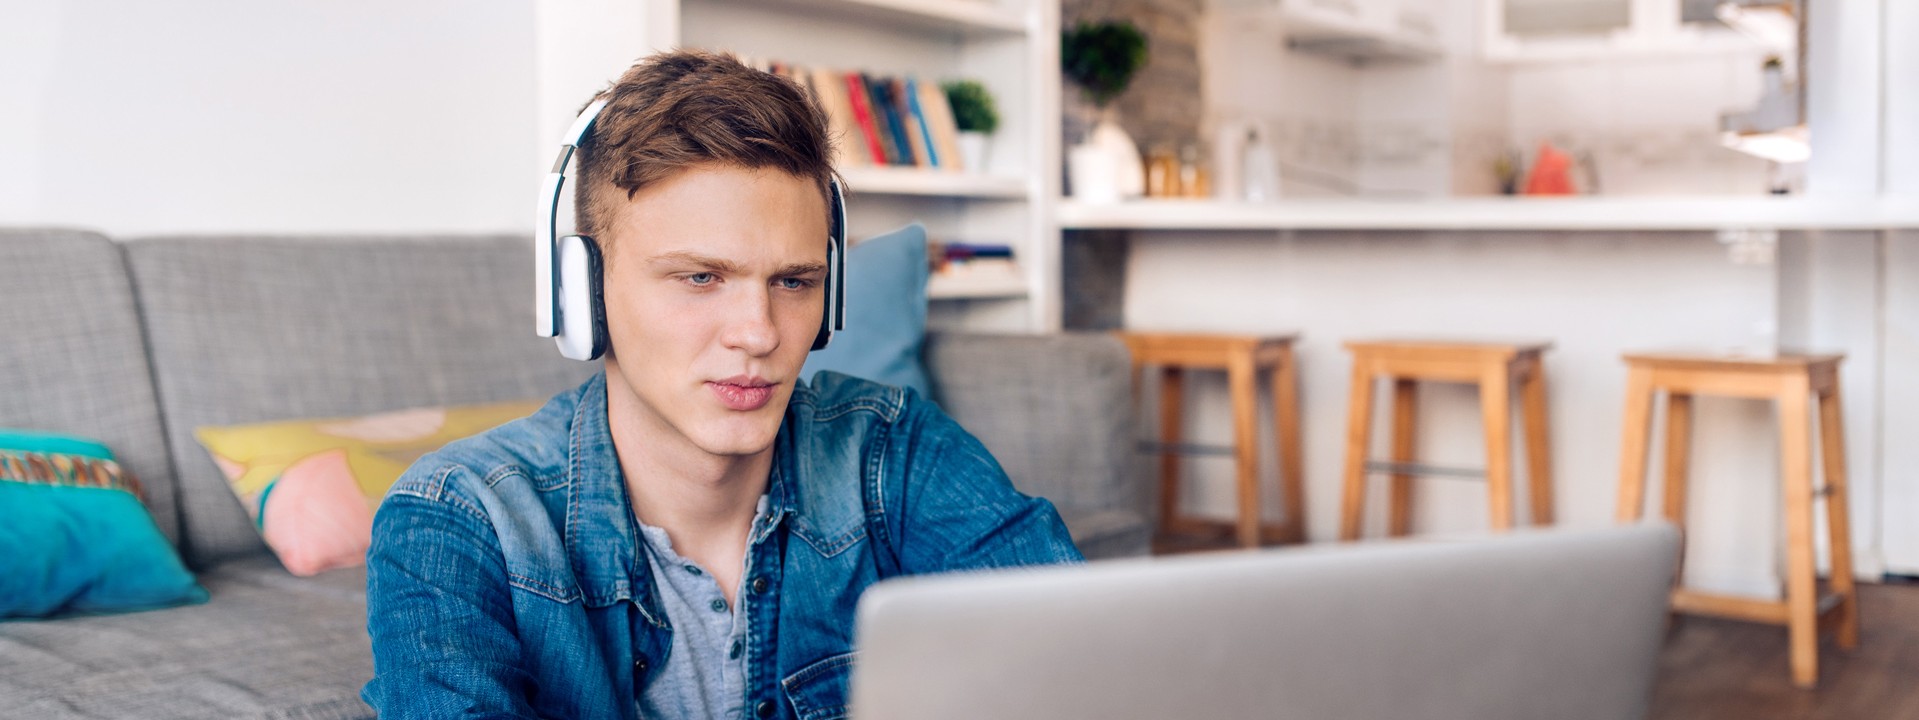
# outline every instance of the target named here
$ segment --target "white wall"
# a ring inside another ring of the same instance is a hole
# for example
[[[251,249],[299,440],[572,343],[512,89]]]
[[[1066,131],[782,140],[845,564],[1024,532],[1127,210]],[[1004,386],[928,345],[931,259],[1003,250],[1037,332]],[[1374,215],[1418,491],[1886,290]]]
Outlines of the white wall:
[[[118,235],[195,232],[340,232],[531,231],[536,182],[525,151],[534,132],[533,0],[302,1],[183,0],[158,4],[123,0],[51,0],[8,3],[0,25],[0,92],[8,108],[0,114],[0,225],[83,225]]]

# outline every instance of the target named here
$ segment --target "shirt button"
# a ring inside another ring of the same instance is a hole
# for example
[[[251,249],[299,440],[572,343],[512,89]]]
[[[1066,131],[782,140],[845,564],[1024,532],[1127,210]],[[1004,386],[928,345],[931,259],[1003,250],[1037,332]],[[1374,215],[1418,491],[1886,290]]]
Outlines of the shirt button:
[[[710,604],[711,609],[716,612],[727,612],[727,605],[723,599],[714,599]]]
[[[751,586],[752,592],[756,594],[763,594],[767,592],[769,584],[767,580],[763,577],[758,577],[753,580]]]
[[[633,664],[634,672],[637,674],[644,674],[648,668],[648,662],[646,657],[642,655],[636,658]]]
[[[742,643],[738,640],[734,640],[731,644],[728,654],[729,659],[737,659],[740,655],[742,651]]]
[[[695,576],[699,576],[703,574],[702,570],[696,566],[691,564],[683,566],[688,573]]]
[[[772,717],[775,708],[771,701],[762,700],[755,706],[755,716],[762,718]]]

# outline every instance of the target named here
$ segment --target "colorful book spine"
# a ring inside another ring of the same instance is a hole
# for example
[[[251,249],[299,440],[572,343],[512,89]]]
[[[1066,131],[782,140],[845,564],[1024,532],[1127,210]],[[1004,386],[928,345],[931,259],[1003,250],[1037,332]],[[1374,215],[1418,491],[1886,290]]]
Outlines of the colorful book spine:
[[[882,78],[869,76],[869,84],[871,96],[877,109],[876,120],[883,120],[881,127],[883,136],[890,151],[890,164],[896,165],[909,166],[914,164],[910,143],[897,109],[897,102],[893,101],[891,90],[891,83]]]
[[[942,164],[942,156],[932,135],[931,124],[921,102],[920,85],[916,79],[910,77],[905,80],[905,95],[918,132],[917,136],[925,152],[930,167],[939,168]]]
[[[882,140],[878,130],[878,123],[868,100],[868,95],[863,79],[859,73],[847,73],[845,77],[849,100],[854,112],[854,117],[860,128],[874,165],[887,165],[887,159]]]

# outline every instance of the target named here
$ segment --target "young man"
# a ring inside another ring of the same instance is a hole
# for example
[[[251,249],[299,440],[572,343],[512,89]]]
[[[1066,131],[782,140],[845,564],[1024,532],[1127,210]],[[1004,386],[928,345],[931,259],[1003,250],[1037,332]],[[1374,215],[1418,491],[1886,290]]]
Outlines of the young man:
[[[796,85],[719,55],[676,51],[638,63],[599,97],[607,102],[579,149],[579,226],[603,252],[604,371],[525,418],[426,456],[397,481],[377,514],[368,563],[368,608],[376,675],[362,694],[384,717],[837,718],[847,703],[855,604],[864,588],[885,576],[1080,560],[1052,505],[1016,492],[982,445],[915,393],[824,372],[810,386],[796,379],[829,305],[826,290],[833,172],[824,114]]]

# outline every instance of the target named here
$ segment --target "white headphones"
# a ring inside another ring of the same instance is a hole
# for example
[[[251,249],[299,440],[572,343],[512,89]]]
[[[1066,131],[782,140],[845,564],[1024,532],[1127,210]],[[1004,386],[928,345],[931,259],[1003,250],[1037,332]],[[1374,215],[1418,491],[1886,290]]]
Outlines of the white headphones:
[[[596,241],[583,235],[570,235],[556,239],[559,201],[570,159],[608,102],[604,97],[589,104],[568,130],[553,167],[541,184],[540,215],[536,225],[536,335],[554,338],[562,356],[580,361],[601,358],[608,344],[602,289],[602,256]],[[825,308],[820,328],[811,347],[814,351],[826,347],[835,331],[844,329],[845,204],[838,180],[832,180]]]

